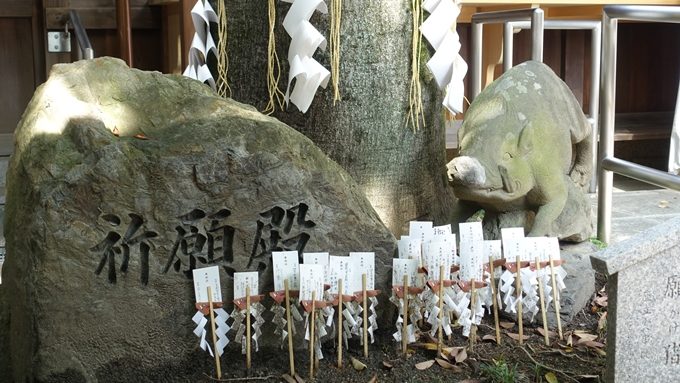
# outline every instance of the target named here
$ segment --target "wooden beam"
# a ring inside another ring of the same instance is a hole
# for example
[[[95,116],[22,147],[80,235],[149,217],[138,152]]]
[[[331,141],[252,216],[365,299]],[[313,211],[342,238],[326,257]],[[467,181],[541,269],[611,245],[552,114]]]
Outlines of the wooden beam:
[[[21,0],[2,0],[0,3],[0,17],[32,17],[33,7],[33,1]]]
[[[161,7],[163,20],[162,32],[163,40],[163,65],[162,72],[167,73],[182,74],[181,38],[179,2],[165,4]]]
[[[116,14],[117,16],[117,32],[119,41],[120,53],[120,57],[126,62],[129,67],[133,67],[133,64],[131,34],[131,25],[129,0],[117,0]]]
[[[149,0],[148,3],[148,5],[152,6],[157,5],[162,5],[175,4],[179,3],[179,0]]]
[[[180,19],[181,41],[181,52],[182,68],[186,68],[188,65],[188,54],[195,31],[191,14],[191,10],[195,4],[195,1],[191,0],[180,0]]]
[[[44,28],[43,15],[43,8],[39,1],[32,0],[28,2],[33,6],[33,14],[31,19],[33,38],[33,55],[34,77],[34,88],[46,80],[45,57],[45,52],[46,32]]]
[[[116,7],[104,7],[102,8],[72,8],[78,11],[82,23],[85,29],[117,29]],[[134,7],[130,8],[131,29],[159,29],[161,26],[161,20],[160,13],[156,8],[146,7]],[[45,17],[46,27],[48,30],[63,29],[65,21],[68,19],[70,8],[65,7],[63,8],[45,8]]]

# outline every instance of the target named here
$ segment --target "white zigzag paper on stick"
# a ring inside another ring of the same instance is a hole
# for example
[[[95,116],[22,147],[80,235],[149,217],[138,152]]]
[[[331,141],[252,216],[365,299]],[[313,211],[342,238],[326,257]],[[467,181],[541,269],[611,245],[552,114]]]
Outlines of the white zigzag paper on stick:
[[[286,102],[291,101],[303,114],[307,111],[319,86],[326,88],[330,78],[330,72],[311,57],[317,49],[326,50],[326,39],[308,22],[315,10],[325,14],[329,12],[326,3],[322,0],[282,0],[292,4],[283,22],[284,28],[291,38],[291,43],[289,48],[288,57],[290,68],[288,86],[285,97]],[[291,93],[291,82],[296,78],[296,83]]]
[[[435,53],[426,64],[434,76],[440,89],[446,89],[446,95],[442,104],[453,113],[463,113],[464,87],[463,80],[467,71],[467,65],[459,53],[461,46],[459,37],[455,30],[456,20],[460,12],[460,5],[458,0],[424,0],[422,6],[430,15],[422,24],[420,28],[423,35],[434,49]]]
[[[207,65],[207,56],[210,51],[217,57],[217,49],[210,32],[210,22],[218,23],[218,19],[217,15],[210,5],[209,1],[198,0],[196,4],[192,9],[191,14],[194,27],[196,31],[193,38],[189,53],[189,63],[182,75],[204,82],[207,81],[214,91],[216,88],[215,81]]]

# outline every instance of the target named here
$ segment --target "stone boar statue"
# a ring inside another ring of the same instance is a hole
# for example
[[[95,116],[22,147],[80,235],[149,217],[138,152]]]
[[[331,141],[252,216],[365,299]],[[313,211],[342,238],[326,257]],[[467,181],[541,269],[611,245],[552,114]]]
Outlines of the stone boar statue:
[[[484,209],[484,227],[488,237],[499,238],[500,227],[523,226],[529,236],[556,236],[563,240],[580,241],[586,240],[592,232],[591,209],[585,190],[592,171],[591,128],[579,104],[566,84],[547,66],[539,62],[529,61],[511,68],[481,92],[470,106],[458,135],[459,155],[447,164],[447,171],[456,196],[461,203]],[[456,217],[460,222],[466,217]]]

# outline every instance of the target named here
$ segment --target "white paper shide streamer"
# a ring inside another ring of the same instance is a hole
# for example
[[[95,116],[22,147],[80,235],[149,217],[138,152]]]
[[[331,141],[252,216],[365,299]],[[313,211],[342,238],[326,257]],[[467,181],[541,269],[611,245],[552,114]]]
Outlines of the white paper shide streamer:
[[[251,302],[250,307],[243,305],[240,308],[236,303],[230,316],[233,318],[232,327],[237,331],[233,341],[241,343],[242,354],[246,354],[246,320],[248,315],[252,316],[251,325],[251,339],[255,344],[255,352],[259,351],[259,339],[262,334],[261,327],[265,322],[262,315],[266,309],[260,302]],[[259,276],[257,272],[236,272],[234,275],[234,287],[233,292],[235,300],[247,299],[248,289],[250,294],[251,298],[258,295]]]
[[[188,57],[189,64],[183,73],[184,76],[192,78],[202,82],[208,82],[212,89],[216,89],[215,81],[207,65],[207,56],[210,51],[217,57],[217,48],[210,32],[210,22],[218,23],[218,16],[210,5],[209,1],[198,0],[191,13],[193,24],[196,31],[193,38]]]
[[[461,46],[459,36],[455,30],[456,20],[460,12],[459,0],[424,0],[422,6],[430,15],[423,23],[420,28],[423,35],[435,50],[434,54],[427,64],[441,90],[446,88],[446,95],[442,104],[453,113],[463,113],[464,85],[463,80],[467,71],[467,65],[459,53]]]
[[[325,1],[321,0],[282,0],[292,4],[283,22],[284,28],[291,38],[288,56],[290,68],[288,86],[285,97],[286,102],[291,101],[303,114],[307,111],[319,86],[325,88],[330,78],[330,72],[312,57],[314,53],[318,48],[325,50],[327,45],[325,37],[308,21],[316,10],[326,15],[328,11]],[[293,79],[297,79],[292,92],[290,90]]]
[[[393,259],[393,265],[392,286],[403,286],[403,277],[407,276],[409,286],[415,286],[417,278],[418,259],[402,258]],[[390,301],[398,307],[398,317],[395,324],[397,331],[393,333],[393,337],[397,342],[401,342],[402,338],[402,330],[404,319],[404,299],[398,297],[393,290]],[[416,341],[415,334],[415,329],[413,322],[407,326],[407,343],[411,343]],[[400,240],[400,258],[402,255],[402,249]],[[403,291],[404,296],[408,296],[408,291]],[[412,300],[409,300],[409,310],[412,303]]]
[[[215,266],[193,270],[194,287],[196,300],[197,304],[204,305],[211,301],[216,303],[222,301],[219,272],[219,268]],[[215,308],[214,310],[216,327],[214,332],[217,336],[217,341],[215,345],[216,351],[219,356],[223,355],[224,348],[228,345],[229,341],[227,334],[231,328],[227,323],[229,316],[222,308]],[[191,320],[197,325],[193,332],[200,340],[199,347],[214,357],[213,351],[206,339],[207,332],[206,327],[208,320],[202,311],[198,310]],[[208,291],[210,289],[212,297],[209,297]]]

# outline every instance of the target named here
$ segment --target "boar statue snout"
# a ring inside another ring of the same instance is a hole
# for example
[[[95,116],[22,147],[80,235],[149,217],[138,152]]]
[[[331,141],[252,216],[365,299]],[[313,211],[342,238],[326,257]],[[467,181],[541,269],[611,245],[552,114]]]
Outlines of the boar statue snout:
[[[486,182],[486,176],[485,169],[482,165],[476,158],[465,156],[461,156],[455,158],[447,164],[447,171],[449,179],[453,184],[462,185],[473,187],[483,187]]]

